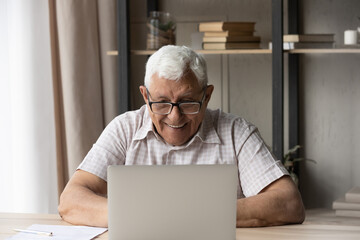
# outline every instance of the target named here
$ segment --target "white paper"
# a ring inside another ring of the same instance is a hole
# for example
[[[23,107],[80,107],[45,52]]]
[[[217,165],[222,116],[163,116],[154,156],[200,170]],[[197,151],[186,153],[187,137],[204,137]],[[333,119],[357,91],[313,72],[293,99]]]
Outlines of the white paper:
[[[105,232],[107,228],[90,227],[84,226],[72,226],[52,225],[48,225],[34,224],[26,229],[29,230],[52,232],[54,236],[46,236],[29,233],[20,232],[13,236],[6,239],[10,240],[19,239],[25,240],[30,239],[35,239],[58,240],[68,240],[72,239],[83,240],[89,240]]]

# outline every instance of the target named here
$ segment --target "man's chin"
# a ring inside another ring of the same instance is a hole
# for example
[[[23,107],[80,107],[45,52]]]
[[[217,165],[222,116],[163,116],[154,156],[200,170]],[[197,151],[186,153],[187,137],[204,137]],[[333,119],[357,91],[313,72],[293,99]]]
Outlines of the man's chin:
[[[189,135],[185,134],[188,135],[186,136],[179,134],[174,134],[173,136],[175,137],[170,137],[162,138],[169,144],[175,146],[180,146],[185,144],[192,138],[187,137]]]
[[[178,139],[163,139],[169,144],[175,146],[180,146],[185,144],[188,140]]]

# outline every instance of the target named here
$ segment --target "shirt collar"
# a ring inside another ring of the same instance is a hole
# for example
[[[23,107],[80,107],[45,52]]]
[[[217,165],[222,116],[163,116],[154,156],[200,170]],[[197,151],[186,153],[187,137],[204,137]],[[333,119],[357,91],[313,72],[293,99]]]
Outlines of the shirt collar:
[[[140,140],[145,139],[148,134],[152,132],[157,139],[158,140],[160,140],[160,136],[158,135],[154,129],[153,124],[153,123],[149,114],[147,105],[143,105],[141,108],[144,110],[143,117],[142,125],[138,131],[136,133],[134,137],[134,140]]]
[[[193,138],[189,141],[187,145],[191,144],[197,138],[201,140],[202,142],[206,143],[210,143],[221,144],[221,141],[214,127],[213,119],[212,118],[210,113],[207,109],[202,123],[199,129]],[[154,135],[157,139],[158,140],[162,141],[161,137],[157,134],[154,128],[153,123],[149,114],[148,109],[146,105],[145,105],[141,108],[146,108],[144,109],[143,120],[143,124],[141,128],[137,132],[134,137],[134,140],[141,140],[146,138],[146,137],[149,133],[153,133]]]
[[[199,138],[202,142],[206,143],[210,143],[221,144],[221,141],[214,127],[214,123],[210,113],[207,109],[202,123],[198,131],[194,137],[195,138]]]

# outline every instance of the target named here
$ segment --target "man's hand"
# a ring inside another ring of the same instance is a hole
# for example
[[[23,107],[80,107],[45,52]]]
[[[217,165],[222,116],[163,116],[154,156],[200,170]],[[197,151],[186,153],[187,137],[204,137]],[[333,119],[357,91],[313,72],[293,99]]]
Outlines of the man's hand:
[[[303,223],[305,216],[305,212],[301,197],[299,192],[292,180],[289,176],[285,176],[275,181],[262,190],[259,194],[248,198],[238,199],[237,206],[237,227],[251,227],[270,226],[297,223]]]
[[[67,222],[78,225],[85,225],[101,227],[107,227],[108,223],[107,202],[106,193],[107,195],[107,183],[102,179],[90,173],[81,170],[77,170],[66,186],[60,197],[60,202],[58,208],[60,216]]]

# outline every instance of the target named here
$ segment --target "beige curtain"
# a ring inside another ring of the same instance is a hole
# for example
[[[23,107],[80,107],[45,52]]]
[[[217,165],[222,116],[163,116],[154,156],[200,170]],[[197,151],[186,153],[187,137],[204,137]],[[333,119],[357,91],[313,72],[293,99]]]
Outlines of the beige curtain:
[[[117,58],[105,55],[107,51],[117,49],[116,34],[116,0],[49,0],[50,25],[51,39],[53,76],[56,128],[57,154],[58,184],[58,192],[61,193],[67,182],[85,156],[104,128],[117,114]]]

